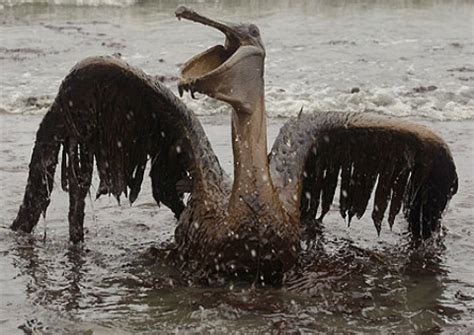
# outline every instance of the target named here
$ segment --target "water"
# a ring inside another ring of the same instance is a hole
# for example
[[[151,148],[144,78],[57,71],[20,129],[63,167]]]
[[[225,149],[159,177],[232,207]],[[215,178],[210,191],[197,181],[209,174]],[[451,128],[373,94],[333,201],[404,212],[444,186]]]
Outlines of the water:
[[[450,145],[458,168],[460,187],[445,216],[446,236],[443,245],[427,256],[406,253],[403,218],[399,218],[392,233],[385,225],[378,239],[369,217],[347,228],[334,206],[325,223],[324,242],[305,251],[303,274],[289,274],[284,288],[254,288],[239,282],[205,286],[190,282],[180,273],[155,261],[156,249],[172,240],[175,221],[171,212],[154,204],[148,182],[133,207],[106,198],[88,202],[86,245],[82,248],[71,247],[67,241],[67,195],[55,187],[50,208],[32,236],[11,233],[7,228],[15,216],[22,197],[35,132],[63,77],[77,61],[89,55],[121,53],[123,58],[150,73],[163,75],[165,83],[175,91],[178,66],[191,56],[223,40],[221,33],[173,18],[176,1],[139,2],[128,0],[8,0],[0,2],[0,182],[2,186],[0,226],[0,327],[5,333],[26,332],[64,333],[209,332],[309,332],[313,331],[380,332],[427,332],[466,333],[474,331],[474,246],[472,234],[474,191],[472,168],[474,161],[474,65],[473,4],[469,1],[406,1],[402,3],[386,1],[222,1],[187,3],[209,15],[231,21],[252,21],[260,27],[267,50],[266,75],[270,144],[287,117],[296,114],[303,105],[305,111],[343,110],[373,112],[411,119],[436,129]],[[185,101],[199,115],[223,166],[230,172],[232,168],[228,107],[201,96],[195,101],[185,97]],[[357,86],[359,93],[349,93]]]
[[[229,21],[251,21],[260,26],[267,51],[266,75],[267,87],[267,108],[270,116],[287,116],[296,114],[303,105],[306,110],[367,110],[401,116],[420,116],[443,120],[474,119],[474,68],[472,60],[474,52],[472,5],[469,1],[457,1],[449,4],[433,1],[406,2],[398,6],[388,1],[371,2],[331,1],[271,1],[254,3],[247,1],[218,1],[213,3],[199,2],[191,5],[197,9]],[[223,42],[222,34],[209,28],[188,22],[178,22],[173,14],[177,3],[170,1],[148,2],[127,7],[98,6],[10,5],[24,1],[6,1],[0,14],[2,23],[0,58],[2,62],[2,80],[0,92],[0,110],[22,113],[36,110],[35,104],[43,106],[51,101],[64,74],[79,60],[87,56],[101,54],[122,53],[125,59],[151,73],[156,73],[171,79],[177,75],[177,66],[208,46]],[[190,104],[197,113],[206,115],[223,112],[226,107],[205,100]],[[77,3],[114,3],[118,5],[128,4],[130,0],[90,0]],[[355,86],[362,91],[355,95],[349,93]],[[68,4],[74,0],[59,0],[56,2]],[[436,89],[417,92],[431,86]]]

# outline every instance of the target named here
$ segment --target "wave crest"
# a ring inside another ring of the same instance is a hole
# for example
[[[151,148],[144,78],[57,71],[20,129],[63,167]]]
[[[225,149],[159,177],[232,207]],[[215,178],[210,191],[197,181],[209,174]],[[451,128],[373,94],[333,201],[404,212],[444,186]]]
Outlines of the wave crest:
[[[442,121],[449,121],[474,119],[474,87],[463,86],[454,91],[430,86],[426,87],[422,86],[409,89],[405,87],[361,89],[357,88],[344,92],[330,87],[319,90],[305,90],[295,85],[287,89],[275,86],[266,88],[266,105],[267,115],[272,118],[289,117],[297,115],[302,107],[305,112],[322,112],[333,111],[356,112],[369,112],[398,117],[418,117]],[[9,101],[0,101],[0,112],[11,114],[38,114],[45,113],[54,99],[53,95],[27,97],[21,96]],[[196,94],[197,99],[192,99],[187,93],[182,99],[185,104],[198,115],[205,116],[230,113],[230,107],[226,104],[203,95]]]

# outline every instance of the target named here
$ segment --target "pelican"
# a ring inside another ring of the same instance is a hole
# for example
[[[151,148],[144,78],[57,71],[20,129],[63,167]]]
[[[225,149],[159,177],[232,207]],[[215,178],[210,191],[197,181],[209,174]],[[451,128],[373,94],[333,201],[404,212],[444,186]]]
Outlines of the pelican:
[[[302,113],[284,123],[269,153],[267,145],[264,81],[265,48],[258,28],[255,24],[229,24],[207,18],[182,5],[175,13],[178,18],[190,20],[220,30],[225,36],[225,45],[217,45],[193,57],[182,66],[178,87],[181,97],[184,92],[200,93],[229,104],[232,108],[231,119],[233,158],[233,181],[223,170],[197,117],[169,90],[153,77],[115,57],[92,57],[79,62],[62,82],[56,99],[40,124],[31,160],[25,195],[11,229],[31,232],[49,204],[59,154],[62,148],[61,185],[69,194],[69,238],[74,244],[83,241],[84,200],[89,191],[95,162],[100,180],[97,195],[111,194],[119,199],[123,193],[132,204],[139,194],[147,162],[151,162],[150,174],[154,199],[170,208],[176,216],[175,251],[184,263],[208,271],[234,275],[257,273],[269,280],[289,270],[297,263],[304,223],[323,219],[333,202],[336,190],[340,183],[339,209],[343,219],[362,218],[373,193],[372,219],[379,234],[386,210],[390,227],[403,206],[412,240],[428,239],[440,230],[441,216],[449,200],[457,191],[456,169],[448,146],[440,137],[426,127],[409,122],[360,113],[325,112],[321,113]]]

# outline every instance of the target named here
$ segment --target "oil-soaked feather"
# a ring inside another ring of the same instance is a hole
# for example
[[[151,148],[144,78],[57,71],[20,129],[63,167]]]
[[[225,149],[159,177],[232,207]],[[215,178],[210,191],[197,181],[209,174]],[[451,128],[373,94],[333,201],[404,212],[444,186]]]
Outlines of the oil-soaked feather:
[[[62,150],[61,172],[61,186],[63,191],[67,192],[68,190],[68,185],[67,181],[68,179],[67,172],[68,167],[67,156],[68,158],[67,150],[68,150],[65,143],[63,143]]]
[[[47,158],[51,162],[57,161],[58,148],[63,144],[62,186],[70,191],[70,221],[82,221],[83,215],[80,208],[83,204],[83,186],[88,188],[92,165],[95,158],[100,181],[97,194],[113,194],[118,200],[123,193],[133,202],[138,195],[147,161],[151,161],[158,154],[177,150],[175,144],[180,143],[185,159],[179,157],[168,166],[166,156],[158,160],[160,168],[152,167],[151,177],[158,203],[163,202],[179,215],[184,207],[182,192],[177,190],[176,185],[183,175],[192,177],[192,192],[197,192],[196,196],[210,199],[221,199],[221,189],[228,186],[228,178],[223,171],[197,118],[174,94],[151,76],[115,57],[92,57],[79,62],[71,71],[62,83],[55,101],[46,115],[38,132],[32,162],[35,169],[30,168],[29,180],[22,207],[13,228],[30,231],[37,222],[40,211],[45,211],[49,201],[46,190],[52,189],[52,181],[48,176],[48,188],[41,186],[37,179],[45,180],[45,173],[35,168]],[[48,175],[54,175],[54,165],[48,164]],[[29,204],[33,198],[37,199],[38,205]],[[171,181],[165,181],[165,175],[172,175]],[[79,229],[75,238],[82,239]],[[47,152],[46,147],[51,147],[51,153]],[[166,191],[157,190],[165,187]]]
[[[132,204],[136,199],[140,191],[146,165],[147,157],[146,155],[142,155],[140,160],[139,158],[137,163],[135,172],[131,181],[129,184],[130,190],[130,192],[129,199]]]
[[[359,220],[362,217],[365,211],[377,178],[380,162],[376,153],[376,144],[373,144],[373,146],[367,150],[361,150],[358,155],[358,157],[355,161],[354,173],[352,178],[356,181],[352,192],[352,209]]]
[[[346,219],[347,212],[350,206],[350,199],[349,197],[351,176],[352,172],[352,164],[349,158],[347,156],[343,161],[341,172],[341,176],[340,199],[340,212],[342,217]]]
[[[31,232],[35,226],[39,219],[40,215],[45,213],[50,201],[50,196],[54,183],[54,176],[64,131],[64,115],[59,112],[57,103],[55,101],[52,106],[55,110],[54,112],[48,112],[43,119],[36,134],[36,139],[29,167],[28,179],[23,200],[18,213],[11,226],[12,230],[21,230],[27,232]]]
[[[372,218],[377,231],[380,231],[382,222],[386,209],[391,198],[391,184],[392,178],[394,171],[394,165],[384,162],[384,166],[378,176],[377,186],[374,197],[374,208],[372,214]]]
[[[408,177],[409,177],[410,171],[408,170],[400,170],[395,173],[395,178],[392,182],[392,193],[390,205],[388,221],[391,229],[394,223],[395,217],[401,209],[403,198]]]
[[[314,164],[315,173],[310,176],[314,178],[314,182],[310,184],[311,186],[310,192],[314,195],[310,199],[310,207],[308,213],[312,219],[317,215],[318,207],[319,209],[320,197],[325,167],[324,161],[323,161],[321,156],[315,155]]]
[[[405,215],[415,236],[417,227],[422,227],[422,237],[428,237],[439,228],[439,219],[451,196],[455,193],[457,182],[456,170],[447,145],[436,135],[425,127],[398,120],[354,113],[334,113],[303,114],[296,118],[289,120],[282,128],[272,148],[269,158],[272,177],[285,207],[291,213],[299,209],[288,198],[294,194],[300,194],[301,203],[300,207],[302,217],[308,212],[308,198],[322,207],[321,214],[326,214],[333,199],[333,189],[337,183],[337,178],[340,169],[340,213],[350,221],[353,215],[360,218],[365,212],[371,195],[376,187],[372,217],[376,228],[379,233],[385,212],[390,202],[388,222],[392,225],[403,204]],[[288,141],[300,143],[291,157],[282,149]],[[321,166],[316,165],[315,157],[325,165]],[[316,213],[317,209],[312,208],[310,213]],[[288,184],[287,180],[297,180]]]
[[[321,213],[318,219],[321,221],[328,212],[333,201],[337,185],[337,181],[340,169],[339,155],[336,152],[330,159],[323,182],[323,186],[321,198],[322,205],[321,206]]]

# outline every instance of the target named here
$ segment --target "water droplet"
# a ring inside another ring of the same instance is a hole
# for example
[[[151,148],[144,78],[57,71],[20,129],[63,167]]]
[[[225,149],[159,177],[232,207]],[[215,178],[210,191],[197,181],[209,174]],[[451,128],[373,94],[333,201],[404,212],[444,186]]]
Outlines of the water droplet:
[[[176,146],[176,151],[179,155],[181,152],[181,147],[180,146]]]
[[[255,250],[253,248],[251,251],[251,255],[254,259],[255,258],[257,254]]]

